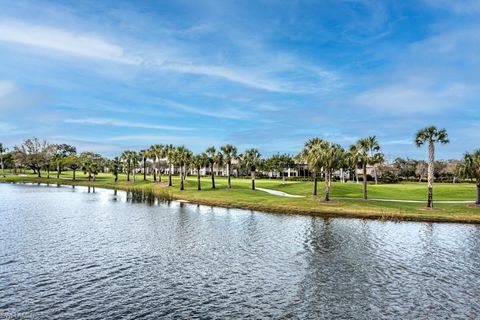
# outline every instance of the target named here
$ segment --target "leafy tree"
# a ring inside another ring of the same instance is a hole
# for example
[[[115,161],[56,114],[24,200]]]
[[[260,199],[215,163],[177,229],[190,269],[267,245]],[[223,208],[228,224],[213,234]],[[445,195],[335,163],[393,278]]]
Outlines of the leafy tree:
[[[65,166],[71,170],[72,170],[73,174],[73,181],[77,180],[76,179],[76,171],[81,168],[81,163],[80,158],[74,153],[70,153],[64,160],[64,162]]]
[[[232,160],[236,159],[237,157],[237,148],[230,144],[228,144],[221,147],[221,151],[223,155],[224,160],[227,165],[228,185],[228,189],[231,189],[231,172]]]
[[[31,168],[41,179],[41,169],[49,164],[49,152],[50,146],[48,142],[44,140],[39,140],[38,138],[26,139],[18,148],[17,146],[14,148],[16,152],[16,160],[24,166]]]
[[[427,163],[424,161],[417,161],[415,167],[415,175],[419,177],[419,181],[420,183],[427,170]]]
[[[250,170],[252,183],[252,190],[255,190],[255,178],[256,170],[259,165],[261,161],[261,155],[257,149],[252,148],[247,150],[243,153],[243,154],[239,156],[240,160],[240,164],[244,167]]]
[[[76,147],[66,144],[56,144],[52,145],[53,158],[56,164],[57,178],[59,180],[60,176],[63,166],[65,163],[65,159],[71,154],[76,154]]]
[[[433,183],[434,173],[435,151],[435,143],[446,144],[449,142],[447,133],[445,129],[440,129],[440,130],[433,126],[419,130],[416,134],[415,141],[416,147],[421,147],[422,145],[427,144],[429,153],[428,170],[428,194],[427,207],[433,208]]]

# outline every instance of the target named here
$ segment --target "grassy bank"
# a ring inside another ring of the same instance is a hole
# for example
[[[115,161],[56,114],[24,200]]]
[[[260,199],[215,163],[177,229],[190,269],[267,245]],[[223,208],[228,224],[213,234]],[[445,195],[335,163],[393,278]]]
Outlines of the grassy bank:
[[[100,174],[95,181],[88,181],[83,173],[77,173],[77,180],[73,182],[71,172],[65,172],[56,180],[56,173],[51,173],[50,178],[38,178],[31,174],[23,175],[13,175],[7,174],[6,178],[0,177],[0,182],[23,182],[71,184],[125,190],[140,190],[148,192],[165,199],[181,199],[201,204],[225,207],[230,207],[272,212],[317,215],[335,217],[350,217],[399,220],[446,222],[480,223],[480,208],[474,208],[465,204],[436,204],[436,210],[425,210],[425,203],[408,203],[373,201],[362,201],[362,184],[346,183],[333,183],[332,200],[329,204],[322,201],[323,184],[319,182],[319,197],[312,197],[313,182],[288,182],[284,184],[279,180],[257,180],[256,185],[260,187],[283,191],[288,193],[307,196],[303,198],[286,198],[273,195],[260,191],[250,191],[251,181],[248,179],[232,179],[233,189],[226,189],[227,182],[225,178],[217,177],[216,182],[217,189],[211,189],[211,177],[201,177],[202,191],[197,191],[197,184],[196,177],[191,176],[187,178],[185,191],[179,191],[179,177],[173,177],[173,187],[168,187],[163,184],[154,184],[151,176],[147,176],[147,181],[143,181],[143,176],[136,176],[136,182],[128,182],[125,175],[120,175],[119,181],[115,183],[112,174]],[[426,200],[426,185],[418,183],[405,183],[403,184],[389,184],[369,185],[369,197],[381,199]],[[435,184],[434,189],[434,200],[474,200],[475,194],[475,184]],[[163,176],[161,181],[168,181],[168,177]]]

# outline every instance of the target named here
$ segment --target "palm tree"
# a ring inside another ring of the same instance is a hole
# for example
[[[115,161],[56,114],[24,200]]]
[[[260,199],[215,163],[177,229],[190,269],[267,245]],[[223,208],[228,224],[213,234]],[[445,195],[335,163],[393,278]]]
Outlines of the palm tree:
[[[169,184],[168,184],[171,188],[172,184],[172,165],[174,161],[174,159],[176,155],[176,149],[173,145],[169,144],[170,145],[165,145],[163,150],[164,154],[167,159],[169,168]]]
[[[197,172],[197,190],[200,191],[201,189],[201,178],[200,173],[201,169],[207,167],[209,164],[209,157],[204,153],[196,155],[191,159],[191,163],[196,170]]]
[[[132,173],[132,169],[133,169],[136,163],[136,152],[134,151],[127,150],[122,153],[121,158],[126,165],[125,170],[126,168],[127,176],[127,181],[130,181],[130,174]]]
[[[117,182],[118,180],[118,175],[121,169],[121,162],[119,157],[115,157],[114,159],[109,161],[109,168],[115,178],[114,181]]]
[[[223,159],[222,154],[217,152],[214,146],[207,148],[206,153],[210,166],[212,185],[212,189],[215,189],[215,177],[214,168],[215,164],[220,165],[222,165]]]
[[[458,166],[457,171],[460,177],[466,179],[475,179],[476,183],[477,194],[476,199],[476,206],[480,205],[480,149],[472,153],[465,153],[463,162]]]
[[[261,160],[261,155],[257,149],[252,148],[245,151],[245,153],[239,157],[242,165],[243,166],[250,169],[251,176],[252,182],[252,190],[255,190],[255,179],[256,169],[259,164],[260,164]]]
[[[161,182],[161,176],[160,163],[161,159],[165,157],[165,148],[163,145],[159,144],[154,144],[156,145],[153,145],[149,148],[150,152],[150,158],[153,159],[154,163],[154,180],[156,183],[157,179],[157,171],[158,173],[158,181]]]
[[[381,156],[379,152],[380,148],[379,144],[375,136],[370,136],[370,137],[359,139],[356,144],[356,148],[358,152],[358,156],[359,162],[362,168],[363,178],[363,197],[366,201],[368,199],[367,188],[367,165],[375,163]]]
[[[79,158],[81,165],[81,169],[83,170],[84,174],[88,174],[88,179],[90,182],[93,176],[93,181],[97,180],[96,179],[96,175],[98,174],[100,165],[102,159],[101,155],[95,153],[89,152],[84,152],[80,154]]]
[[[173,150],[172,159],[179,166],[180,172],[180,190],[183,191],[184,189],[185,173],[186,167],[189,162],[190,161],[192,156],[192,152],[185,147],[184,146],[180,146]]]
[[[4,144],[0,143],[0,159],[2,174],[3,177],[6,177],[4,171],[4,161],[3,157],[4,153],[8,152],[7,151],[7,148],[2,145]]]
[[[420,130],[416,133],[415,142],[418,148],[423,145],[428,143],[429,158],[428,165],[428,193],[427,208],[433,208],[433,186],[434,172],[435,150],[435,143],[445,144],[449,143],[447,130],[443,129],[438,130],[435,126],[431,126]]]
[[[282,184],[286,183],[285,182],[285,176],[284,171],[288,169],[293,167],[295,164],[293,157],[287,154],[277,154],[272,156],[269,160],[270,164],[275,171],[279,172],[282,179]]]
[[[344,150],[340,145],[327,142],[321,145],[324,149],[320,150],[319,149],[322,166],[325,172],[325,196],[324,201],[330,201],[331,177],[334,171],[341,168],[344,156]]]
[[[143,181],[146,181],[147,167],[147,160],[150,156],[150,152],[148,149],[144,149],[139,152],[139,156],[142,158],[143,164]]]
[[[376,153],[372,156],[371,163],[374,167],[374,174],[375,184],[378,184],[378,180],[377,165],[380,164],[384,163],[385,161],[384,155],[381,153]]]
[[[346,167],[348,168],[349,172],[350,179],[358,183],[357,171],[359,162],[359,153],[356,145],[351,145],[348,150],[345,154],[345,159]]]
[[[232,160],[234,160],[237,156],[237,148],[231,144],[227,144],[227,145],[221,147],[221,151],[223,155],[224,161],[225,161],[227,165],[228,185],[228,189],[231,189],[231,172]]]
[[[313,195],[315,196],[317,195],[318,175],[322,169],[322,160],[318,152],[314,151],[317,149],[321,149],[326,142],[319,138],[313,138],[308,140],[305,144],[304,148],[297,157],[308,164],[309,171],[313,172],[314,180],[314,184]]]

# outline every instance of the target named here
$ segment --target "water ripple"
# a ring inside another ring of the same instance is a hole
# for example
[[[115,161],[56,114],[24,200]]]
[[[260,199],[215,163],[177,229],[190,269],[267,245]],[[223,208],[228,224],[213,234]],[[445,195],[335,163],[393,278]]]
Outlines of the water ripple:
[[[281,318],[308,319],[328,318],[385,319],[421,319],[480,318],[480,227],[471,225],[384,222],[267,214],[248,211],[153,201],[148,205],[138,202],[137,197],[120,192],[115,196],[109,190],[61,187],[0,184],[0,318],[19,317],[37,319],[94,319],[117,318],[137,319],[182,318]]]

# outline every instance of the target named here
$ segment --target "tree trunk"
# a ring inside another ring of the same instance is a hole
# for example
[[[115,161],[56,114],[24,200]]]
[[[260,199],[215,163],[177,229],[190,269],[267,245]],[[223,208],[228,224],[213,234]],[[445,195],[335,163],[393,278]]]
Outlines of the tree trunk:
[[[477,181],[476,188],[477,186],[477,194],[476,205],[480,205],[480,181]]]
[[[146,160],[147,160],[144,156],[143,160],[144,166],[143,170],[144,168],[143,176],[143,180],[146,181]]]
[[[39,169],[37,170],[38,178],[41,178],[41,169]]]
[[[118,172],[116,172],[115,175],[115,182],[119,181],[118,180]]]
[[[331,200],[330,199],[329,197],[330,187],[330,174],[328,170],[327,170],[325,174],[325,196],[324,200],[327,201]]]
[[[75,178],[76,170],[73,170],[73,181],[75,181],[76,177]]]
[[[1,161],[1,164],[2,176],[5,177],[4,168],[4,166],[3,155],[0,161]]]
[[[255,169],[252,168],[251,171],[252,186],[252,190],[255,190]]]
[[[171,188],[172,184],[172,171],[171,173],[172,169],[172,165],[170,161],[169,164],[169,185]]]
[[[159,182],[163,181],[161,179],[161,163],[162,162],[158,161],[158,180]]]
[[[212,161],[211,166],[211,173],[212,185],[212,189],[215,189],[215,181],[214,168],[214,164]]]
[[[368,199],[367,192],[367,171],[366,164],[367,163],[363,164],[363,197],[366,201]]]
[[[378,180],[377,171],[376,165],[374,165],[374,177],[376,186],[378,184]]]
[[[131,169],[127,168],[127,181],[130,181],[130,170]]]
[[[285,179],[284,170],[283,169],[281,170],[282,184],[285,184]]]
[[[317,194],[317,184],[318,180],[317,177],[317,173],[315,173],[314,176],[314,188],[313,195],[316,196]]]
[[[200,168],[197,168],[197,182],[198,188],[197,188],[199,192],[201,189],[201,183],[200,179],[201,181],[200,174]]]
[[[58,160],[57,162],[57,179],[61,178],[60,177],[60,164]]]
[[[428,174],[428,194],[427,207],[429,208],[433,208],[433,183],[434,171],[434,167],[435,155],[434,157],[435,150],[434,143],[430,141],[429,146],[429,153]]]
[[[180,190],[183,191],[184,189],[183,171],[183,165],[181,165],[180,168]]]
[[[229,163],[227,163],[227,167],[228,181],[228,189],[231,189],[231,177],[230,168],[231,164]]]

